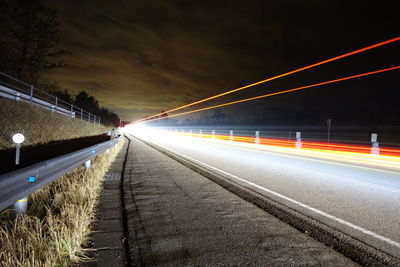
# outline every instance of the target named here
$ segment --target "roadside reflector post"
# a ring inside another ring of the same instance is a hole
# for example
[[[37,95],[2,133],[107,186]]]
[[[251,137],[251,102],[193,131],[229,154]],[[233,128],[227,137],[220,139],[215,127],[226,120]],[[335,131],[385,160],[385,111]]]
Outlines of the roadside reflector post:
[[[107,149],[105,150],[106,154],[109,154],[109,149]]]
[[[190,128],[189,133],[190,138],[192,135],[192,130]]]
[[[27,196],[23,198],[14,203],[13,206],[12,210],[14,217],[18,217],[26,214],[28,206],[28,197],[30,196]],[[27,182],[30,183],[35,183],[37,177],[35,176],[30,176],[27,178]]]
[[[233,134],[233,130],[230,130],[229,133],[230,133],[229,140],[232,141],[234,140]]]
[[[330,138],[331,128],[331,124],[332,120],[331,119],[327,119],[327,125],[328,129],[327,138],[327,142],[330,143]]]
[[[259,131],[255,131],[255,143],[258,144],[260,143],[260,138]]]
[[[27,211],[28,203],[28,197],[24,197],[13,204],[13,208],[12,211],[14,215],[14,217],[17,217],[25,215]]]
[[[212,130],[212,138],[215,138],[215,130]]]
[[[85,161],[84,165],[86,169],[89,169],[91,166],[91,160],[90,159],[86,161]]]
[[[380,151],[379,146],[379,142],[377,142],[377,133],[371,133],[371,154],[375,155],[379,155]]]
[[[202,130],[200,128],[199,133],[199,137],[202,137]]]
[[[296,148],[302,148],[301,133],[302,132],[296,132],[296,141],[295,145],[296,143]]]

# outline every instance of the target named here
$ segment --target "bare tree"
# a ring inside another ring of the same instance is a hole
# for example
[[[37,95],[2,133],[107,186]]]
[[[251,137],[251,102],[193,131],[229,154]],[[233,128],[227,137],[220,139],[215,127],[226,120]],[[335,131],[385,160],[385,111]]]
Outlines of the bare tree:
[[[0,47],[1,52],[0,59],[0,70],[5,72],[25,81],[32,83],[37,83],[43,70],[63,67],[67,65],[59,58],[71,53],[67,50],[58,48],[59,40],[57,36],[59,24],[57,20],[57,14],[56,10],[45,7],[40,3],[40,0],[0,0],[1,15],[0,24],[0,32],[1,36]]]

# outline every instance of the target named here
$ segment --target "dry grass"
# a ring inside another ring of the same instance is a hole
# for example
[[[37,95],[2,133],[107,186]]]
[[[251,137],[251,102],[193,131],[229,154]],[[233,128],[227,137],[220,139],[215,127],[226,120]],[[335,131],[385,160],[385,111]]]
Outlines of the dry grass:
[[[31,204],[27,216],[11,221],[9,212],[3,213],[0,223],[0,266],[63,266],[70,265],[87,259],[82,244],[88,241],[88,236],[91,230],[90,225],[95,216],[95,212],[102,186],[103,177],[122,145],[121,141],[116,148],[110,150],[109,154],[102,153],[94,161],[90,169],[79,168],[54,181],[49,185],[31,195],[29,199]]]
[[[102,134],[107,132],[108,128],[101,125],[95,125],[91,123],[52,112],[41,107],[22,102],[18,102],[2,98],[0,98],[0,150],[10,148],[14,145],[11,139],[13,134],[19,132],[25,135],[26,140],[23,145],[29,145],[42,144],[56,140],[63,140]]]

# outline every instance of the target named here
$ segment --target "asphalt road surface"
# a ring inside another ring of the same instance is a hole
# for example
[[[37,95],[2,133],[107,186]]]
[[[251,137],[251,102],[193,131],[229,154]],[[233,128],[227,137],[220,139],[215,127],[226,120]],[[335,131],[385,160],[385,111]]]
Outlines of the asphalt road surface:
[[[227,141],[217,142],[188,137],[179,137],[179,139],[155,138],[148,136],[140,136],[146,140],[206,167],[230,176],[231,180],[241,183],[264,195],[296,210],[373,247],[383,251],[397,258],[400,258],[400,176],[399,172],[389,169],[316,159],[290,155],[237,145],[232,145]]]
[[[140,141],[132,139],[129,146],[123,177],[123,191],[130,260],[129,264],[136,266],[355,266],[356,264],[330,248],[320,243],[283,222],[256,206],[246,201],[206,178]]]

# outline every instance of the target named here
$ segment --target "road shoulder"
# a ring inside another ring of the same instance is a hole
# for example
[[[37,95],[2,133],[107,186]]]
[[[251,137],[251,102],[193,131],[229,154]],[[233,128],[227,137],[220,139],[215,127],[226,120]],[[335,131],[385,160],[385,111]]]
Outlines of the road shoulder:
[[[83,263],[80,267],[111,266],[115,267],[120,266],[126,266],[125,247],[124,240],[123,221],[121,197],[121,178],[129,142],[125,140],[124,144],[105,176],[104,180],[103,189],[101,193],[99,203],[96,214],[96,219],[93,225],[93,231],[91,235],[92,249],[90,256],[93,260]]]
[[[251,203],[230,192],[224,188],[138,140],[132,139],[125,168],[123,185],[131,259],[133,264],[140,266],[150,265],[173,266],[219,266],[239,266],[243,265],[260,266],[270,265],[277,266],[319,265],[328,266],[352,266],[356,265],[347,258],[288,225]]]

